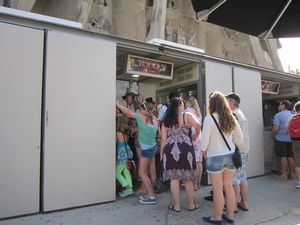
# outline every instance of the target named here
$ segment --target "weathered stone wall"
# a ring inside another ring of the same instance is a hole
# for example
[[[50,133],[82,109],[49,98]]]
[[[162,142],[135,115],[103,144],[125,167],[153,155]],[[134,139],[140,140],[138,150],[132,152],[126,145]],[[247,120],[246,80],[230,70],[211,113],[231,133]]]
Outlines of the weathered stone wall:
[[[113,28],[111,33],[115,35],[123,37],[140,41],[145,41],[146,37],[146,17],[145,13],[146,7],[146,0],[113,0]]]
[[[39,13],[45,15],[61,18],[74,21],[83,22],[83,18],[84,20],[88,16],[89,6],[92,0],[36,0],[36,2],[32,10],[32,12]]]
[[[196,20],[196,16],[191,4],[190,0],[103,0],[10,0],[11,7],[75,21],[82,23],[84,28],[95,32],[110,34],[140,41],[146,41],[156,37],[183,44],[204,49],[206,54],[240,62],[283,71],[278,55],[277,50],[280,47],[279,40],[261,40],[256,37],[248,35],[201,21]],[[0,4],[4,4],[4,0],[0,0]]]

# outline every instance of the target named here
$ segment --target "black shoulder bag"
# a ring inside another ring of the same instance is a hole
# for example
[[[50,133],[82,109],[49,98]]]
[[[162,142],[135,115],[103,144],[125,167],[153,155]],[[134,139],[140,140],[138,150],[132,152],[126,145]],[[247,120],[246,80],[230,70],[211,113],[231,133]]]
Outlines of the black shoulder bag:
[[[240,152],[237,146],[235,146],[235,150],[232,156],[232,160],[234,165],[236,169],[239,169],[242,165],[242,161]],[[210,114],[212,117],[221,135],[229,150],[230,152],[231,150],[231,149],[228,143],[225,138],[225,137],[216,120],[214,116],[212,115],[214,114]]]

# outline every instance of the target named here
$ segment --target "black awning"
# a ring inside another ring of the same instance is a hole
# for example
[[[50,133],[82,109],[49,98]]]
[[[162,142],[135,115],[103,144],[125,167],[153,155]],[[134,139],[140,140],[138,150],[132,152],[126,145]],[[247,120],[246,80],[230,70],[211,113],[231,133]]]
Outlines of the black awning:
[[[207,22],[232,29],[241,32],[256,36],[265,37],[266,33],[271,29],[273,24],[275,23],[275,25],[271,31],[271,34],[266,37],[269,38],[277,38],[296,37],[300,37],[300,0],[225,0],[221,1],[215,0],[191,0],[193,5],[194,11],[196,12],[197,18],[201,19],[200,17],[204,15],[215,6],[217,8],[209,14],[208,17],[204,18]],[[283,12],[282,16],[276,21],[282,12]]]

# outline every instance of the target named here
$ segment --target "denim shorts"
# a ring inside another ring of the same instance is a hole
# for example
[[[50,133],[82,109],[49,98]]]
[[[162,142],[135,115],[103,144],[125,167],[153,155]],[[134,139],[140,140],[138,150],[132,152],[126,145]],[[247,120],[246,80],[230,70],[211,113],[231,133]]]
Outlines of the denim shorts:
[[[217,156],[207,157],[206,162],[206,169],[208,173],[215,173],[224,171],[224,169],[226,169],[234,171],[235,169],[232,159],[232,154],[228,154],[226,155],[221,155]]]
[[[158,149],[158,145],[157,144],[155,145],[149,149],[141,149],[141,153],[142,157],[147,158],[149,160],[151,160],[154,156]]]

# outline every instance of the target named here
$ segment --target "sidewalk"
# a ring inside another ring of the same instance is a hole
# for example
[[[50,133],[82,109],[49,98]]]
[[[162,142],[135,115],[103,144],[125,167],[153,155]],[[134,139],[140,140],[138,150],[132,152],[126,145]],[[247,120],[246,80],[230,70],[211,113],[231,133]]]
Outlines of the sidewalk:
[[[212,214],[213,209],[212,202],[204,201],[204,196],[209,195],[210,187],[203,187],[195,193],[196,200],[201,208],[192,212],[187,211],[186,196],[182,191],[182,208],[180,213],[176,213],[168,210],[170,203],[170,194],[169,192],[158,195],[158,205],[140,205],[136,197],[129,198],[111,203],[102,204],[57,212],[28,216],[0,221],[0,225],[197,225],[207,224],[202,221],[202,216],[208,216]],[[264,177],[254,178],[249,180],[250,191],[249,196],[249,212],[245,212],[239,211],[235,216],[235,224],[246,225],[254,225],[258,224],[269,225],[295,225],[300,224],[300,190],[295,188],[295,184],[294,180],[282,181],[273,177],[273,175],[263,176]]]

